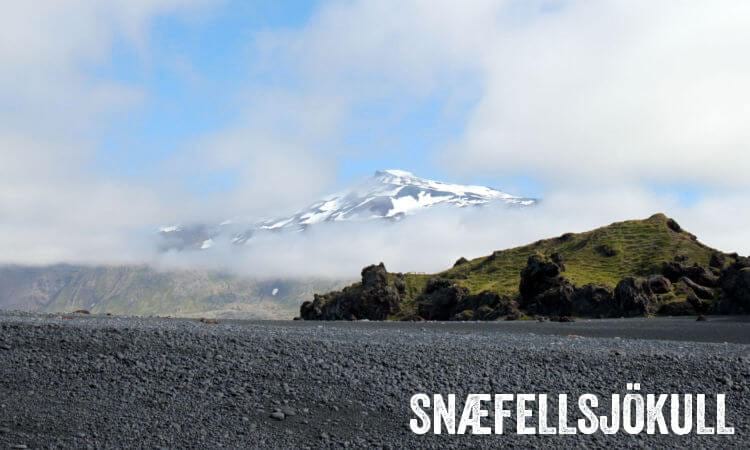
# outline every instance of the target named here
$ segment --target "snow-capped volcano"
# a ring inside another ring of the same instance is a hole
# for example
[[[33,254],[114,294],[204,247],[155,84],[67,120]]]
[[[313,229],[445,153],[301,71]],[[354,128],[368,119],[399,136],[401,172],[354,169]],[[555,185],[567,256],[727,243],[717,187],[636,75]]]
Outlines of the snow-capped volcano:
[[[229,233],[233,242],[237,244],[248,243],[255,234],[261,232],[289,230],[299,231],[316,224],[343,221],[398,220],[426,209],[440,205],[460,208],[493,204],[516,206],[529,206],[537,203],[534,199],[518,197],[489,187],[452,184],[421,178],[409,172],[393,169],[378,171],[364,182],[345,191],[327,197],[289,216],[271,219],[245,225],[243,230],[238,229],[241,225],[234,221],[226,221],[215,227],[198,226],[186,227],[175,225],[162,228],[159,233],[168,240],[167,248],[192,248],[203,249],[210,248],[217,237]]]

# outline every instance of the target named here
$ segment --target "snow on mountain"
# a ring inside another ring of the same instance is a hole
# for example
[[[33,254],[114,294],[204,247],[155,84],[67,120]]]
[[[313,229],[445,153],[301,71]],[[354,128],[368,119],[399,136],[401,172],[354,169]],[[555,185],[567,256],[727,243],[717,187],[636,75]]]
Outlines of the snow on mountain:
[[[206,249],[211,247],[216,237],[230,232],[233,243],[247,244],[255,233],[271,231],[301,231],[310,226],[327,222],[385,220],[394,221],[439,205],[460,208],[496,204],[522,207],[534,205],[537,200],[514,196],[490,187],[453,184],[420,178],[409,172],[393,169],[376,172],[373,177],[350,189],[327,197],[290,216],[266,220],[245,226],[245,230],[237,231],[240,224],[229,219],[214,227],[200,226],[186,227],[175,225],[161,228],[160,233],[165,239],[164,248],[195,248]]]

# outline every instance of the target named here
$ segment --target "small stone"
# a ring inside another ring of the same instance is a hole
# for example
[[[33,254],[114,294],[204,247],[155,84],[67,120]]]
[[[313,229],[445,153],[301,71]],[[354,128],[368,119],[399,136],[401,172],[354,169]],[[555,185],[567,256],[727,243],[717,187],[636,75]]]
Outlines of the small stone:
[[[8,344],[4,343],[2,344],[0,344],[0,349],[3,350],[11,350],[12,347]]]
[[[285,419],[285,415],[284,413],[279,411],[276,411],[270,414],[270,418],[274,419],[275,420],[281,421]]]

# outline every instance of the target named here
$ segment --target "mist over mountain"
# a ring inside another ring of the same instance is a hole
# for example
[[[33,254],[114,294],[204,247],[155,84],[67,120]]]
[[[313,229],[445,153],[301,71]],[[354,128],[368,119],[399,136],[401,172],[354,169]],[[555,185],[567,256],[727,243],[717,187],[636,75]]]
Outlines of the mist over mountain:
[[[243,219],[227,219],[216,225],[173,225],[162,227],[159,232],[163,239],[162,250],[207,250],[214,246],[217,239],[228,239],[235,245],[251,244],[254,237],[267,232],[301,232],[313,226],[334,222],[398,221],[431,208],[462,208],[484,206],[499,206],[522,207],[532,206],[538,203],[536,199],[515,196],[490,187],[454,184],[422,178],[403,170],[390,169],[376,171],[373,176],[343,191],[326,197],[291,215],[254,221]]]
[[[0,266],[0,308],[56,312],[83,309],[98,313],[287,319],[292,317],[301,303],[317,293],[340,287],[353,280],[355,276],[336,267],[349,256],[348,252],[337,250],[333,243],[365,242],[362,236],[369,235],[374,244],[414,235],[413,227],[383,228],[419,214],[423,219],[414,226],[435,221],[440,223],[471,208],[486,207],[500,214],[504,208],[518,209],[535,205],[538,200],[515,196],[489,187],[453,184],[421,178],[403,170],[384,170],[344,191],[326,197],[288,216],[252,221],[237,219],[225,220],[217,225],[167,226],[160,229],[162,258],[154,260],[152,264],[54,265],[36,267],[17,265]],[[362,245],[357,248],[361,258],[370,258],[373,249]],[[432,210],[439,214],[420,215],[427,210]],[[410,249],[404,249],[404,255],[412,254]],[[292,255],[293,261],[283,258]]]

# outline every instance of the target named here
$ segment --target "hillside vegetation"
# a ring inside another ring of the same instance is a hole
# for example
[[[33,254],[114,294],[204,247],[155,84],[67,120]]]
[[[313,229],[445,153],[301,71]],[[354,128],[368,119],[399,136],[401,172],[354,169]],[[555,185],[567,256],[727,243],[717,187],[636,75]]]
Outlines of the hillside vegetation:
[[[711,258],[717,251],[699,242],[695,236],[681,229],[677,223],[663,214],[655,214],[647,219],[619,222],[583,233],[568,233],[556,238],[541,240],[525,246],[496,251],[488,256],[474,259],[437,274],[469,289],[470,293],[489,291],[504,295],[514,296],[518,294],[521,270],[525,267],[529,256],[536,253],[550,255],[556,253],[562,256],[566,266],[565,275],[575,285],[598,284],[614,288],[621,279],[627,276],[645,276],[660,272],[662,263],[672,261],[677,257],[686,263],[707,266]],[[407,284],[415,286],[424,285],[430,276],[411,274],[406,274]]]
[[[489,255],[471,260],[460,258],[453,267],[437,274],[388,273],[382,263],[364,268],[361,281],[341,291],[315,296],[312,302],[305,302],[301,308],[301,318],[327,320],[368,318],[377,320],[394,319],[421,320],[496,320],[502,317],[510,319],[537,315],[561,318],[569,316],[610,317],[662,314],[673,315],[723,313],[750,313],[750,260],[735,254],[727,254],[704,245],[672,219],[662,214],[656,214],[646,219],[618,222],[587,232],[566,234],[520,247],[496,251]]]

